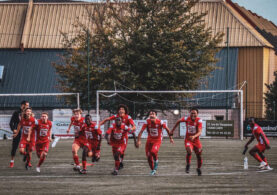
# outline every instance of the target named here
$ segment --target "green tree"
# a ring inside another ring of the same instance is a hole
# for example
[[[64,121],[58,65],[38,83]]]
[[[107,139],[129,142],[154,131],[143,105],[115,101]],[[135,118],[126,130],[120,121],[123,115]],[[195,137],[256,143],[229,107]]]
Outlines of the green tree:
[[[265,94],[266,112],[266,118],[269,120],[276,120],[277,116],[277,110],[276,106],[277,102],[277,71],[274,72],[275,80],[270,84],[265,84],[268,90]]]
[[[216,68],[214,64],[216,63],[215,55],[219,50],[217,46],[222,40],[222,34],[220,33],[212,37],[211,30],[206,28],[203,19],[206,13],[193,13],[192,8],[199,0],[134,0],[127,3],[120,1],[107,2],[101,5],[105,7],[104,12],[98,12],[97,17],[94,15],[91,21],[95,21],[96,27],[91,35],[90,47],[92,47],[91,57],[93,66],[92,75],[91,79],[94,91],[97,89],[113,89],[113,81],[117,81],[125,86],[134,90],[182,90],[195,89],[200,85],[200,80]],[[86,98],[87,90],[82,88],[87,81],[85,74],[86,74],[86,36],[81,35],[73,41],[77,41],[79,46],[74,52],[70,49],[69,55],[65,54],[66,66],[55,66],[61,78],[60,82],[68,90],[74,89],[79,90],[82,94],[82,98]],[[169,102],[183,97],[179,95],[159,94],[154,95],[121,95],[116,102],[121,101],[129,105],[133,114],[134,102],[127,100],[130,99],[136,100],[136,115],[143,116],[146,109],[157,106],[162,110],[174,105]],[[114,108],[113,101],[105,101],[106,108]],[[164,99],[169,100],[167,104],[164,103],[154,104]],[[71,47],[72,39],[67,46]],[[76,76],[77,69],[79,75]]]

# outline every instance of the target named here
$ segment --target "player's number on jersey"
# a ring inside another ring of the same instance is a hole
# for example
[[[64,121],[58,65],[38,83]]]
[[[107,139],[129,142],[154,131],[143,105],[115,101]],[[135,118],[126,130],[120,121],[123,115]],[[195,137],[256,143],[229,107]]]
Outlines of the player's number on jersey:
[[[93,137],[92,132],[85,131],[87,132],[85,132],[86,134],[86,138],[89,139],[93,139]]]
[[[121,139],[122,135],[122,133],[114,133],[113,135],[114,139],[119,140]]]
[[[155,137],[158,136],[158,129],[156,128],[150,128],[150,135]]]
[[[197,133],[196,132],[196,128],[197,127],[188,125],[188,133],[193,134]]]
[[[27,135],[28,135],[30,128],[29,126],[24,126],[23,129],[24,134]]]
[[[41,129],[40,132],[40,136],[47,136],[48,129]]]

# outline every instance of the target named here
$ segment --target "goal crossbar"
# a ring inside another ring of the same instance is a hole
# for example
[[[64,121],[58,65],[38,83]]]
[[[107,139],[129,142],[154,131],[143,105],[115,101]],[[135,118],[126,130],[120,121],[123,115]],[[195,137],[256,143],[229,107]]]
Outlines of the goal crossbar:
[[[164,93],[170,93],[174,94],[179,93],[239,93],[240,95],[240,135],[240,139],[243,140],[243,90],[196,90],[178,91],[149,91],[131,90],[97,90],[96,95],[96,105],[97,123],[98,126],[100,117],[99,102],[99,94],[104,93],[102,94],[109,93],[108,94],[112,93],[114,94],[121,93],[125,93],[129,94],[134,93],[136,94],[141,93],[151,94],[160,93],[166,94]]]
[[[7,97],[14,96],[63,96],[76,95],[77,97],[77,107],[80,108],[80,97],[79,93],[14,93],[12,94],[0,94],[0,98],[2,96],[4,97],[7,96],[5,97],[9,96]]]

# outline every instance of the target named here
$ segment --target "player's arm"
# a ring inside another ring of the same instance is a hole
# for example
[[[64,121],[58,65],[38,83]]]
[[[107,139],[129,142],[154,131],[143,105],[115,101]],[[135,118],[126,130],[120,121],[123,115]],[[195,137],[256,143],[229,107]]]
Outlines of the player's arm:
[[[252,143],[255,138],[253,134],[252,136],[249,140],[245,145],[244,148],[248,148],[248,145]]]
[[[200,136],[202,132],[202,122],[201,125],[198,125],[198,131],[195,135],[191,136],[190,137],[190,138],[192,141],[196,138]]]
[[[99,129],[97,129],[97,130],[99,137],[99,141],[97,146],[97,150],[100,150],[102,138],[102,131]]]
[[[170,130],[164,123],[163,127],[167,132],[169,136],[170,140],[170,143],[174,143],[173,137],[170,133]]]
[[[50,132],[49,137],[49,141],[52,142],[52,124],[49,129]]]
[[[174,132],[178,125],[182,122],[183,122],[182,118],[178,120],[174,126],[169,134],[169,135],[173,135]]]
[[[17,129],[16,122],[16,121],[18,117],[17,112],[14,112],[12,116],[9,124],[11,131],[13,131],[13,133],[15,133]]]
[[[266,149],[270,149],[271,148],[267,141],[266,140],[264,134],[260,133],[262,134],[260,134],[265,144]]]
[[[34,126],[31,126],[28,133],[27,141],[30,142],[30,140],[31,134],[34,128]]]
[[[112,128],[109,128],[105,134],[105,139],[107,140],[107,144],[110,145],[110,137],[112,130]]]
[[[71,127],[73,122],[71,121],[69,125],[67,130],[67,134],[69,134]]]
[[[132,127],[131,130],[134,131],[136,130],[136,126],[132,118],[130,119],[129,120]]]
[[[16,137],[19,133],[21,130],[21,124],[19,123],[17,127],[17,130],[14,132],[13,137]]]
[[[148,124],[144,124],[141,129],[138,135],[137,140],[137,144],[136,144],[138,148],[141,144],[141,137],[144,130],[146,129],[147,125]]]
[[[114,115],[105,119],[99,123],[99,127],[100,127],[105,123],[108,121],[113,120],[116,118],[116,115]]]

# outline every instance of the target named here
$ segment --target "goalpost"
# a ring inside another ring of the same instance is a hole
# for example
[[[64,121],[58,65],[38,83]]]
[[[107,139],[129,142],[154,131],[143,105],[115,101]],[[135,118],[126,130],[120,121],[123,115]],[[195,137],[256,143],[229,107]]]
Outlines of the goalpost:
[[[240,107],[239,112],[240,113],[239,120],[239,129],[240,134],[239,136],[242,141],[243,139],[243,117],[244,119],[243,110],[243,90],[198,90],[178,91],[139,91],[133,90],[97,90],[96,95],[96,108],[97,124],[99,124],[100,116],[100,103],[99,96],[101,95],[110,94],[110,95],[105,97],[110,97],[114,96],[118,94],[166,94],[203,94],[208,93],[213,94],[211,93],[218,94],[222,94],[235,93],[239,95],[238,99]]]

